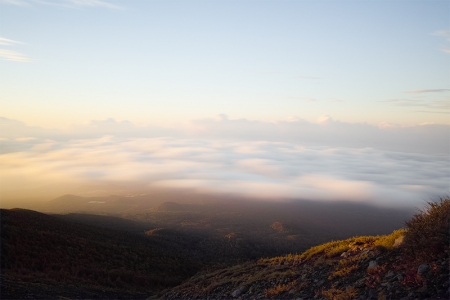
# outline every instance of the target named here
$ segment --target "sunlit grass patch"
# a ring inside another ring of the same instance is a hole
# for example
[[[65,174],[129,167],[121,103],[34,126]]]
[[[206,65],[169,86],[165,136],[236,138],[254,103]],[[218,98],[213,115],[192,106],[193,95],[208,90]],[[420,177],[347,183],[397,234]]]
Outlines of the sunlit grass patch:
[[[346,266],[342,268],[339,268],[334,271],[329,275],[328,280],[331,280],[335,278],[340,277],[346,276],[352,272],[353,271],[358,269],[358,266],[356,265],[349,265],[351,266]]]
[[[270,288],[264,291],[264,295],[268,298],[276,296],[282,293],[288,292],[293,289],[296,284],[296,280],[293,281],[287,284],[281,285],[277,285],[276,287],[272,288]]]
[[[406,229],[398,229],[400,230],[396,230],[392,233],[388,235],[379,236],[375,242],[374,241],[374,246],[379,246],[383,247],[387,249],[391,249],[392,248],[394,244],[396,239],[402,236],[407,232]]]
[[[320,291],[319,295],[323,296],[325,300],[347,300],[356,299],[357,295],[357,290],[353,287],[348,287],[344,289],[340,289],[336,288],[334,286],[329,289]]]

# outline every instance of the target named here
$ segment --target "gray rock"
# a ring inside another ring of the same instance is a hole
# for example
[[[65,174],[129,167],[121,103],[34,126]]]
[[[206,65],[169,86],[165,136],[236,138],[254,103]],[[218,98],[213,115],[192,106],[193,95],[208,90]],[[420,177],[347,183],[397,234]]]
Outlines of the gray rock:
[[[350,253],[347,252],[343,252],[340,256],[341,257],[346,258],[351,255],[350,254]]]
[[[237,297],[247,292],[249,288],[247,287],[249,286],[242,286],[240,287],[234,291],[231,295],[233,296],[231,297]]]
[[[429,268],[428,264],[421,264],[418,268],[417,272],[418,274],[422,274],[427,272]]]
[[[365,278],[363,278],[359,279],[359,280],[355,282],[354,287],[359,288],[361,288],[365,286],[365,280],[366,282]]]
[[[368,269],[373,269],[377,267],[377,262],[373,260],[369,262],[369,264]]]
[[[325,282],[325,280],[321,280],[317,282],[316,285],[317,286],[322,286]]]
[[[404,236],[403,235],[399,237],[394,241],[393,247],[398,247],[402,244],[404,240]]]

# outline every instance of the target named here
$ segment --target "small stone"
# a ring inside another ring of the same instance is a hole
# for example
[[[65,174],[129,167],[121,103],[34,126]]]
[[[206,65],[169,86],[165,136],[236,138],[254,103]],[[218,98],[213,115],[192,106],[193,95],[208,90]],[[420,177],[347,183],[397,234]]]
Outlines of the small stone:
[[[373,269],[377,267],[377,262],[373,260],[369,262],[369,264],[368,269]]]
[[[247,292],[248,290],[248,286],[242,286],[237,289],[231,294],[233,297],[237,297]]]
[[[350,256],[350,253],[347,252],[343,252],[340,256],[344,258],[348,258],[346,257]]]
[[[359,279],[359,280],[355,282],[354,287],[361,288],[365,286],[365,280],[366,282],[365,278],[363,278]]]
[[[295,293],[295,291],[296,290],[292,289],[287,293],[291,295]]]
[[[316,286],[322,286],[325,282],[325,280],[322,280],[318,282],[317,281]]]
[[[419,292],[423,293],[427,291],[427,285],[426,284],[424,285],[419,289],[418,288],[418,292]]]
[[[395,247],[395,248],[400,246],[403,242],[404,238],[403,234],[402,236],[398,237],[394,242],[393,247]]]
[[[427,272],[429,268],[428,264],[421,264],[418,268],[417,272],[418,274],[422,274]]]

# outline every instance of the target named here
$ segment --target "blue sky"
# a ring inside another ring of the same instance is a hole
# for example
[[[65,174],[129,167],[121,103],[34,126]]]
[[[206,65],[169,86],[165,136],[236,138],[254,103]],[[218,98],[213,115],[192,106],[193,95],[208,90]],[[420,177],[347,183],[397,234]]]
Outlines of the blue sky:
[[[1,5],[0,37],[13,42],[3,42],[0,49],[17,52],[28,62],[20,62],[3,55],[0,79],[2,115],[34,125],[57,127],[94,120],[112,118],[143,124],[165,124],[225,114],[233,118],[246,118],[254,120],[282,120],[292,116],[312,121],[325,114],[346,122],[390,123],[412,125],[428,122],[449,124],[449,39],[449,1],[148,1],[2,0]]]
[[[425,199],[450,193],[450,1],[216,1],[0,0],[0,177],[3,198],[41,197],[47,199],[69,193],[81,195],[139,193],[156,187],[185,188],[210,192],[230,192],[256,197],[364,201],[385,205],[416,205]]]

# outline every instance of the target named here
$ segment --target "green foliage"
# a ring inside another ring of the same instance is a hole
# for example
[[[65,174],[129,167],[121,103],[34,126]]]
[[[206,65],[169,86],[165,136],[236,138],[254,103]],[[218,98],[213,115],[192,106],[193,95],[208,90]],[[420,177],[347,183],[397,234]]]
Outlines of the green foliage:
[[[447,195],[446,199],[441,197],[439,202],[427,202],[426,207],[424,210],[414,216],[410,221],[406,222],[407,230],[403,246],[406,253],[416,259],[421,260],[426,260],[448,254],[450,235],[450,199]]]

